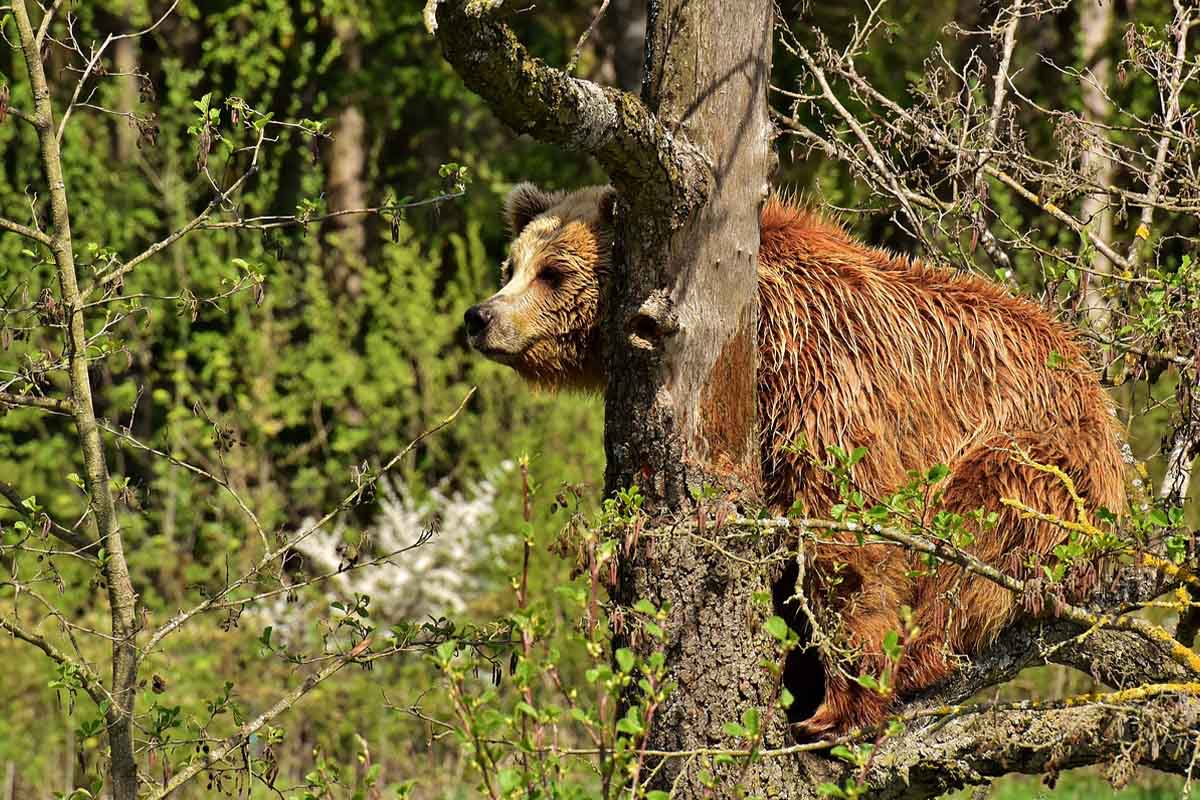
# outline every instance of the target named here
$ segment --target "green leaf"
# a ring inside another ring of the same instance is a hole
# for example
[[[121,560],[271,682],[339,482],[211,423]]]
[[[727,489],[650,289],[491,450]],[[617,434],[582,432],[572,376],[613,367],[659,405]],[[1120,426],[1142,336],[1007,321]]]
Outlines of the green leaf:
[[[899,634],[894,630],[888,630],[885,634],[882,644],[882,648],[886,656],[893,661],[898,660],[902,649],[899,644]]]
[[[618,721],[617,727],[618,731],[633,736],[640,736],[644,731],[644,727],[640,719],[640,715],[637,707],[632,707],[622,719]]]
[[[772,616],[765,624],[765,628],[769,634],[780,641],[786,641],[790,632],[787,624],[785,620],[778,616]]]
[[[932,484],[940,482],[948,475],[950,471],[947,465],[939,463],[930,468],[926,477],[927,482]]]
[[[845,745],[837,745],[830,749],[830,755],[851,763],[857,763],[859,757]]]
[[[517,769],[509,767],[500,770],[497,775],[497,782],[502,793],[506,795],[519,787],[523,782],[521,774]]]
[[[616,651],[615,656],[621,672],[627,674],[633,671],[635,663],[635,656],[633,652],[627,648],[621,648]]]
[[[875,691],[879,691],[880,686],[876,678],[868,674],[861,674],[855,678],[856,682],[865,688]]]

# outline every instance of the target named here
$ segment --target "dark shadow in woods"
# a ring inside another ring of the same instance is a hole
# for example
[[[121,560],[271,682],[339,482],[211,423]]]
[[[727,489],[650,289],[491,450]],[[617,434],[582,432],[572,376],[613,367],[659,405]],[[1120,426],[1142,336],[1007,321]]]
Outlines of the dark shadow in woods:
[[[789,627],[799,635],[800,645],[787,655],[783,669],[783,684],[793,695],[794,700],[787,712],[788,725],[793,725],[808,718],[816,711],[823,699],[825,689],[824,670],[817,648],[811,645],[812,629],[807,617],[803,614],[797,601],[791,598],[796,594],[796,582],[799,575],[799,568],[794,562],[787,564],[779,578],[773,583],[772,594],[774,613],[786,621]]]

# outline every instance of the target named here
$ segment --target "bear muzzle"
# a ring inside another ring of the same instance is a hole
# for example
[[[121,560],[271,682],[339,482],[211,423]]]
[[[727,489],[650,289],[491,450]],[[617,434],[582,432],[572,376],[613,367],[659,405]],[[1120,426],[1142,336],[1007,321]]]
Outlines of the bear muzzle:
[[[485,304],[478,304],[467,309],[464,315],[464,324],[468,335],[471,340],[473,346],[475,346],[475,340],[485,333],[492,319],[492,314]]]
[[[523,338],[517,334],[506,314],[497,308],[494,298],[468,308],[463,318],[470,346],[491,360],[506,364],[510,364],[519,357],[526,344]]]

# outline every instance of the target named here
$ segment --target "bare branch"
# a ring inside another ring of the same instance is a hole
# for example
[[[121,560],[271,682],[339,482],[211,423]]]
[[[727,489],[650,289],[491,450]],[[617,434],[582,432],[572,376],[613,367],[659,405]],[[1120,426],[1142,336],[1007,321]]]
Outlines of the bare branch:
[[[602,0],[590,24],[581,35],[577,42],[572,55],[566,67],[566,72],[573,73],[577,64],[584,45],[595,29],[606,11],[608,7],[610,0]]]
[[[20,109],[10,106],[6,109],[6,113],[36,128],[39,125],[37,119],[32,115]]]
[[[912,224],[920,229],[920,218],[910,204],[907,193],[902,189],[894,170],[887,164],[857,119],[849,111],[839,99],[830,84],[825,72],[805,47],[794,41],[790,48],[805,64],[820,86],[824,99],[831,105],[846,124],[853,132],[881,175],[887,181],[891,192],[901,205]]]
[[[1147,183],[1148,200],[1142,209],[1140,222],[1148,232],[1151,226],[1170,147],[1171,139],[1170,131],[1180,116],[1180,94],[1183,88],[1183,69],[1186,61],[1188,35],[1191,28],[1192,2],[1183,3],[1176,1],[1176,15],[1171,27],[1172,33],[1176,40],[1176,46],[1171,75],[1165,87],[1167,91],[1162,100],[1164,116],[1162,126],[1164,132],[1158,143],[1153,167]],[[1135,236],[1129,247],[1126,260],[1132,269],[1139,261],[1139,240]]]
[[[129,260],[98,278],[94,285],[88,287],[81,292],[82,297],[89,297],[96,288],[106,286],[118,281],[142,263],[173,244],[206,222],[215,209],[228,200],[257,170],[258,152],[262,142],[263,132],[260,131],[258,142],[255,146],[252,162],[248,169],[224,191],[220,191],[196,217],[164,238]]]
[[[169,7],[148,27],[140,31],[123,34],[110,34],[99,47],[93,52],[76,84],[73,94],[62,115],[55,138],[60,144],[68,121],[78,103],[79,98],[86,83],[95,69],[106,50],[112,43],[123,39],[138,38],[154,31],[171,15],[178,4],[180,0],[173,0]]]
[[[379,471],[361,484],[331,511],[305,529],[289,539],[274,550],[266,552],[250,570],[187,611],[182,611],[153,633],[143,651],[143,657],[152,652],[158,644],[190,619],[221,604],[235,591],[252,580],[272,563],[291,550],[297,543],[325,525],[339,513],[349,508],[383,476],[389,471],[420,442],[454,422],[466,406],[476,390],[473,386],[455,410],[438,424],[421,433],[403,449],[392,457]]]
[[[1010,64],[1015,47],[1017,29],[1021,20],[1022,0],[1017,0],[1008,9],[1011,18],[1005,27],[1001,59],[993,80],[993,103],[985,138],[979,150],[976,167],[975,193],[982,199],[984,192],[983,167],[989,158],[997,137],[1001,117],[1005,106]],[[1011,265],[1011,259],[998,243],[984,216],[984,202],[975,205],[974,221],[986,253],[997,267],[1008,269]]]
[[[95,549],[99,543],[90,539],[83,533],[70,527],[65,526],[46,514],[44,519],[49,521],[49,531],[61,540],[75,549],[76,553],[85,553]],[[10,484],[0,481],[0,493],[11,505],[14,510],[24,515],[35,525],[40,526],[42,521],[36,518],[28,510],[24,504],[26,497]]]
[[[211,472],[144,443],[129,433],[104,423],[100,423],[100,427],[114,436],[138,449],[162,459],[174,465],[213,482],[226,491],[250,521],[263,544],[264,552],[270,552],[270,547],[266,532],[257,516],[246,502],[227,480]]]
[[[100,708],[108,706],[112,699],[103,684],[87,664],[75,661],[62,652],[42,636],[27,630],[14,620],[0,618],[0,627],[15,637],[39,649],[49,658],[56,663],[71,668],[75,673],[87,693]]]
[[[300,227],[346,216],[387,214],[429,205],[434,205],[465,196],[465,191],[457,191],[403,204],[362,208],[343,209],[313,216],[281,215],[269,215],[203,223],[200,227],[205,230],[227,229],[262,230],[290,227]]]
[[[49,248],[54,247],[54,241],[50,236],[37,229],[14,222],[5,218],[0,218],[0,229],[6,229],[24,237],[40,243]]]
[[[35,37],[35,45],[40,49],[51,24],[60,7],[62,6],[64,0],[54,0],[53,4],[45,13],[41,21]]]
[[[57,398],[51,398],[39,396],[15,394],[8,392],[0,391],[0,409],[5,406],[16,407],[22,406],[36,408],[68,415],[74,411],[70,400]]]

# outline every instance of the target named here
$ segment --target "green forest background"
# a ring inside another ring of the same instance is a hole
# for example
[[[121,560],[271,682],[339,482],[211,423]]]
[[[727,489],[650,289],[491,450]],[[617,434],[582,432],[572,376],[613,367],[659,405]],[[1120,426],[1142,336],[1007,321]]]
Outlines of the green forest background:
[[[353,199],[372,206],[445,193],[444,163],[466,166],[470,180],[463,196],[388,219],[377,216],[263,232],[198,230],[127,277],[125,292],[200,298],[220,294],[247,269],[264,276],[262,298],[244,291],[213,305],[180,299],[154,304],[120,325],[116,349],[93,374],[100,412],[149,443],[226,474],[249,498],[267,530],[294,529],[339,502],[361,465],[377,466],[456,407],[472,385],[480,387],[460,418],[405,458],[380,507],[364,506],[339,526],[335,562],[367,531],[400,537],[438,524],[448,542],[393,586],[377,587],[373,618],[382,625],[447,616],[460,624],[494,621],[515,607],[510,578],[520,570],[521,490],[516,460],[527,454],[535,490],[531,590],[548,617],[569,628],[572,607],[560,598],[572,566],[550,550],[565,513],[553,503],[563,484],[582,484],[585,507],[596,506],[603,470],[601,398],[531,393],[508,370],[470,353],[460,324],[465,308],[496,290],[506,239],[499,211],[505,191],[522,179],[561,189],[604,180],[593,164],[505,130],[444,62],[414,0],[189,0],[125,56],[149,79],[101,81],[94,103],[154,117],[139,126],[113,114],[77,110],[63,143],[77,249],[85,274],[147,247],[195,214],[210,196],[196,169],[195,100],[210,94],[214,105],[234,96],[280,120],[321,119],[338,138],[315,147],[296,131],[267,148],[260,171],[239,199],[244,215],[318,213]],[[475,797],[472,766],[410,707],[438,716],[437,669],[416,655],[344,672],[316,690],[281,722],[287,734],[276,749],[285,785],[300,787],[316,770],[337,771],[348,798],[374,765],[384,797],[413,779],[412,797]],[[126,546],[144,604],[162,619],[249,562],[251,533],[228,497],[211,484],[125,446],[112,471],[128,478],[137,512],[125,517]],[[251,714],[296,680],[295,668],[263,651],[263,628],[299,644],[321,640],[323,611],[338,583],[323,597],[302,593],[273,607],[202,621],[181,634],[145,671],[156,676],[147,700],[192,719],[204,719],[229,680],[240,705]],[[83,723],[89,710],[54,687],[51,665],[19,642],[0,638],[0,776],[15,772],[16,797],[45,797],[97,772],[98,741]],[[66,519],[79,516],[80,496],[63,476],[80,470],[70,422],[31,409],[0,415],[0,476]],[[900,0],[888,6],[897,46],[875,48],[864,68],[882,90],[899,97],[939,41],[951,60],[962,57],[944,27],[982,14],[973,0]],[[566,64],[594,11],[590,3],[545,0],[510,20],[533,51],[553,64]],[[638,36],[628,36],[629,2],[617,3],[582,51],[580,75],[635,86]],[[41,181],[32,129],[0,122],[0,210],[19,219]],[[783,141],[777,182],[819,202],[856,206],[868,195],[838,163],[794,159]],[[141,0],[68,3],[81,42],[150,24],[166,4]],[[54,284],[51,267],[29,260],[22,239],[1,234],[0,293],[33,297]],[[994,797],[1100,797],[1113,793],[1095,771],[1066,775],[1051,789],[1032,779],[1008,779],[994,787]],[[846,31],[857,6],[782,4],[794,30]],[[55,593],[83,619],[103,629],[104,592],[93,582],[73,580],[67,565]],[[914,247],[882,210],[845,219],[867,241],[910,252]],[[1078,44],[1070,10],[1039,31],[1037,44],[1068,65]],[[1086,686],[1081,677],[1045,669],[1005,691],[1036,695]],[[18,52],[0,46],[0,83],[11,84],[13,106],[30,105]],[[1036,98],[1052,107],[1076,108],[1078,88],[1061,80],[1036,82]],[[1177,797],[1178,783],[1144,772],[1120,797]],[[0,368],[19,371],[38,333],[16,331],[0,356]],[[1170,18],[1170,2],[1140,0],[1137,20],[1158,25]],[[793,85],[799,67],[781,51],[776,55],[775,85]],[[49,75],[63,93],[77,79],[50,50]],[[1018,262],[1019,282],[1036,291],[1041,276]],[[564,649],[562,672],[578,671],[585,656]],[[216,146],[208,161],[215,170],[227,154]],[[186,797],[220,793],[197,783]]]

